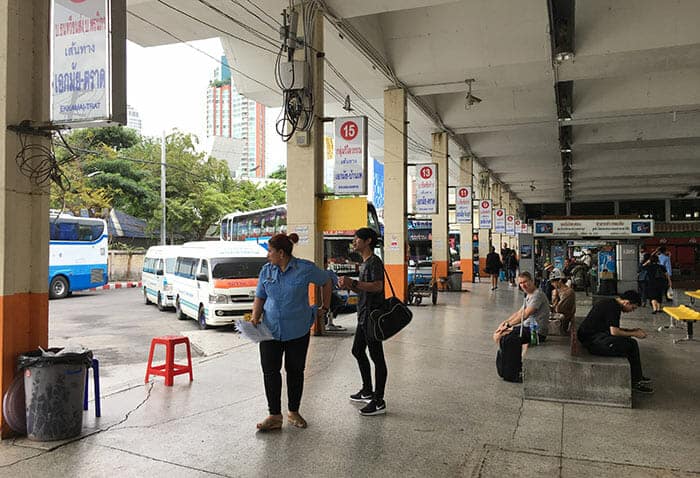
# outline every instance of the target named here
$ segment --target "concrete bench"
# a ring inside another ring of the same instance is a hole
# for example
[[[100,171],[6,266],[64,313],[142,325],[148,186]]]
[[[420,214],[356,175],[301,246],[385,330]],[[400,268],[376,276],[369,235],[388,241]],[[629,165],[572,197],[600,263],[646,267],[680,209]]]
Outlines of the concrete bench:
[[[523,397],[529,399],[573,403],[594,404],[608,406],[632,408],[632,397],[629,361],[623,357],[606,357],[590,355],[584,348],[581,356],[574,356],[570,354],[569,342],[563,337],[548,337],[547,342],[541,346],[530,347],[523,361]]]

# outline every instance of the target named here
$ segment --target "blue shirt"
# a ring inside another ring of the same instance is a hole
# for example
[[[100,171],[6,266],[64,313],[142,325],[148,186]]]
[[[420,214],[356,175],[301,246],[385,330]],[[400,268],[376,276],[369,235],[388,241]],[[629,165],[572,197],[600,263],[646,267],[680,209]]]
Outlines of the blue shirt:
[[[263,322],[276,340],[285,341],[296,339],[307,334],[314,320],[316,308],[309,305],[308,287],[311,282],[319,286],[324,285],[329,279],[327,272],[317,267],[313,262],[293,257],[288,264],[286,270],[282,271],[278,266],[268,263],[261,269],[256,290],[256,297],[265,300],[263,308],[264,312]]]
[[[659,254],[658,256],[659,260],[659,264],[664,267],[665,267],[667,273],[669,277],[672,275],[672,270],[670,256],[669,256],[665,254]]]

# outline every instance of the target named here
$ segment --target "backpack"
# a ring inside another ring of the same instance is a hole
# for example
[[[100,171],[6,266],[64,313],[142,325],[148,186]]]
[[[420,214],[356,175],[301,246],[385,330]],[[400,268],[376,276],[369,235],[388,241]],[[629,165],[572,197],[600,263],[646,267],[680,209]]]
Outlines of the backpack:
[[[504,336],[500,339],[498,352],[496,358],[496,366],[498,374],[504,380],[510,382],[520,382],[520,373],[522,369],[522,347],[520,335],[515,330],[509,334]]]

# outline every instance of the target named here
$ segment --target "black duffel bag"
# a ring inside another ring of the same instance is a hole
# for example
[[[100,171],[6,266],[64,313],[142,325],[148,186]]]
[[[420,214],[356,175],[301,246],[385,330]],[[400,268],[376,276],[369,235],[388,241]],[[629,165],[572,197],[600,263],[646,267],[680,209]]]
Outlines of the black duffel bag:
[[[379,341],[383,341],[393,336],[405,327],[412,320],[412,313],[406,304],[397,298],[392,284],[388,275],[384,268],[384,273],[390,286],[392,293],[392,297],[385,299],[379,308],[371,311],[364,325],[368,340]]]

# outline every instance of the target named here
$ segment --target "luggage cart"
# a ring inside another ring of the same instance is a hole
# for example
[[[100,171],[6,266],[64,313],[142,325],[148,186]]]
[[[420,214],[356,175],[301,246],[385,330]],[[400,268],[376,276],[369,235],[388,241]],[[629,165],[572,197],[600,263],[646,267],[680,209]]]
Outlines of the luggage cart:
[[[432,262],[420,261],[411,265],[409,262],[408,275],[408,284],[407,304],[420,305],[424,297],[430,297],[433,305],[437,304],[438,290],[438,285],[435,271]]]

